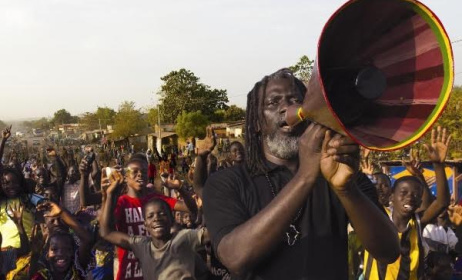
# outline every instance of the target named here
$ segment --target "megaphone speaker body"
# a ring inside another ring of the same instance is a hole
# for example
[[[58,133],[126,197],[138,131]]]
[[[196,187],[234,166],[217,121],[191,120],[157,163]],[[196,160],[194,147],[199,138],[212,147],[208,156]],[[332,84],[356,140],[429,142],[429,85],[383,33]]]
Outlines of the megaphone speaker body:
[[[449,39],[440,21],[427,7],[415,0],[356,0],[348,2],[333,15],[326,24],[319,40],[317,58],[302,107],[293,107],[288,110],[287,123],[294,124],[307,118],[326,126],[344,135],[348,135],[359,144],[369,149],[386,151],[405,147],[420,138],[433,124],[442,112],[449,98],[454,78],[452,50]]]

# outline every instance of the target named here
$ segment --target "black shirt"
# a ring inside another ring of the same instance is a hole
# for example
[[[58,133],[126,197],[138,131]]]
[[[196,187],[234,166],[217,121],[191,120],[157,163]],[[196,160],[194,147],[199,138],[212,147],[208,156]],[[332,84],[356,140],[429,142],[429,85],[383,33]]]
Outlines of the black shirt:
[[[347,257],[348,243],[347,229],[348,219],[341,203],[324,178],[320,177],[316,182],[312,192],[308,198],[297,224],[298,228],[301,229],[301,237],[293,247],[289,246],[286,239],[281,238],[280,242],[273,250],[270,256],[263,260],[250,274],[240,277],[233,275],[233,279],[330,279],[335,280],[348,279],[348,262]],[[252,177],[243,164],[216,173],[208,179],[204,188],[203,199],[204,213],[208,229],[211,235],[213,246],[215,250],[223,237],[255,215],[269,203],[273,198],[270,185],[264,175]],[[269,178],[277,192],[291,180],[293,176],[286,167],[270,164]],[[375,187],[365,175],[361,173],[357,175],[356,183],[359,189],[377,205],[379,204]]]

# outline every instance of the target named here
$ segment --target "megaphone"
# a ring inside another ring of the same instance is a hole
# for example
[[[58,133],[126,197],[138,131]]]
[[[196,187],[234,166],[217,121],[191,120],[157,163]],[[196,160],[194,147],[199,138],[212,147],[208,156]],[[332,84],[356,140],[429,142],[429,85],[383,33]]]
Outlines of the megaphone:
[[[309,119],[350,137],[359,144],[369,149],[387,151],[405,147],[420,138],[432,125],[443,111],[452,89],[454,76],[452,48],[447,34],[443,26],[433,12],[420,2],[413,0],[351,0],[333,14],[324,27],[319,40],[317,58],[312,74],[307,86],[307,92],[302,106],[290,106],[287,112],[286,122],[293,126],[305,119]]]

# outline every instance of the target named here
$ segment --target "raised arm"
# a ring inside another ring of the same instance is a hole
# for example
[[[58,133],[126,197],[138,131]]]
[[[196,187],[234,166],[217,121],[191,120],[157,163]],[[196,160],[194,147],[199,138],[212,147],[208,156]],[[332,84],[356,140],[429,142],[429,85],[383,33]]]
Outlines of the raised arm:
[[[195,160],[195,167],[193,175],[193,188],[196,194],[200,197],[202,197],[203,188],[208,177],[207,166],[207,157],[214,149],[217,143],[215,134],[213,128],[211,134],[211,144],[205,149],[199,152]]]
[[[183,201],[178,200],[175,205],[174,209],[173,210],[177,211],[190,212],[196,215],[198,210],[197,205],[191,193],[190,193],[185,189],[183,184],[180,180],[175,178],[176,177],[168,177],[165,183],[165,187],[172,189],[177,190],[183,199]]]
[[[100,218],[100,234],[102,238],[115,245],[126,249],[130,249],[129,240],[129,235],[125,233],[114,230],[111,226],[111,219],[113,219],[114,207],[114,199],[118,190],[123,182],[123,176],[119,172],[115,171],[112,174],[112,180],[107,188],[106,193],[106,197],[105,202],[102,207],[102,210]],[[107,186],[101,186],[104,188]]]
[[[89,183],[89,175],[90,173],[88,165],[85,159],[82,159],[80,164],[79,166],[80,176],[79,192],[80,200],[80,204],[83,206],[96,205],[101,203],[102,201],[102,196],[101,192],[93,193],[90,192]]]
[[[94,244],[94,241],[89,231],[84,228],[84,226],[79,223],[76,218],[65,209],[63,209],[56,204],[52,202],[46,202],[41,204],[36,208],[40,211],[47,210],[48,214],[44,214],[44,217],[59,217],[69,228],[73,230],[78,237],[81,243],[78,249],[78,253],[79,261],[82,267],[86,267],[90,261],[91,257],[91,250]]]
[[[325,179],[326,179],[344,207],[349,218],[354,227],[357,234],[365,248],[368,251],[379,261],[383,263],[391,263],[395,261],[399,255],[399,244],[397,230],[390,220],[364,193],[359,190],[357,183],[353,180],[357,173],[358,159],[359,155],[355,156],[357,145],[350,139],[337,134],[331,139],[329,131],[326,137],[330,141],[324,141],[322,150],[321,171]]]
[[[66,177],[66,169],[63,162],[54,149],[50,147],[46,149],[47,155],[47,156],[50,160],[52,164],[52,169],[49,173],[53,175],[55,178],[56,184],[60,199],[62,197],[64,185]]]
[[[96,191],[101,191],[101,184],[100,186],[101,180],[101,168],[99,163],[97,160],[93,160],[91,168],[91,178],[92,176],[94,186]]]
[[[22,219],[23,215],[24,206],[20,204],[13,204],[15,205],[10,205],[9,204],[8,209],[11,214],[12,215],[8,214],[10,218],[15,224],[18,230],[18,231],[20,238],[20,247],[17,251],[17,255],[19,256],[23,256],[30,252],[30,243],[24,228]]]
[[[431,204],[435,200],[431,193],[428,185],[422,172],[420,161],[420,156],[418,151],[414,151],[411,147],[410,154],[410,161],[402,161],[403,166],[405,166],[406,170],[413,176],[417,177],[422,183],[424,187],[423,189],[422,202],[420,207],[416,210],[416,214],[426,210]]]
[[[158,151],[156,147],[153,148],[156,156],[159,162],[162,160],[161,156]]]
[[[445,168],[444,163],[447,155],[447,151],[450,143],[451,137],[447,132],[445,127],[443,131],[439,125],[438,128],[432,130],[431,137],[431,145],[425,144],[424,146],[428,153],[428,155],[433,164],[435,172],[437,192],[436,200],[434,200],[426,210],[421,219],[422,226],[429,223],[446,209],[450,203],[450,196],[448,184],[444,168]]]
[[[12,125],[9,126],[11,127],[6,127],[2,132],[2,139],[0,145],[0,162],[3,157],[4,150],[6,143],[8,139],[11,135],[11,131]],[[1,166],[1,161],[0,164]]]

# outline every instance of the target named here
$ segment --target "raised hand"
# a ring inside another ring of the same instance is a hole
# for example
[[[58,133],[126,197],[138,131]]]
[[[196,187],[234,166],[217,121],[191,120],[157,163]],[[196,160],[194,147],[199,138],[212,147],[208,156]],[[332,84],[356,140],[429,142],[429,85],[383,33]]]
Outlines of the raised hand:
[[[450,221],[456,226],[458,226],[462,225],[462,206],[458,205],[450,205],[448,208],[448,213]]]
[[[7,214],[12,221],[16,224],[20,224],[22,223],[23,211],[24,208],[22,204],[18,203],[19,204],[14,203],[16,204],[8,205]]]
[[[86,160],[85,159],[84,157],[80,162],[79,167],[80,174],[88,176],[90,172],[90,168]]]
[[[422,171],[420,157],[418,149],[416,152],[413,148],[411,148],[410,153],[410,159],[406,161],[407,160],[402,160],[402,164],[406,169],[412,176],[421,177],[422,175]]]
[[[6,140],[11,136],[11,131],[12,125],[9,125],[11,126],[5,128],[2,132],[2,138]]]
[[[42,203],[37,206],[37,210],[40,211],[48,211],[48,213],[43,215],[45,217],[52,217],[52,218],[60,216],[63,210],[62,210],[60,206],[59,207],[56,203],[49,201]]]
[[[199,151],[198,154],[200,156],[206,156],[213,151],[217,143],[215,132],[213,128],[211,130],[211,136],[207,135],[207,137],[206,141],[209,145],[208,147],[203,150]]]
[[[31,251],[34,253],[38,253],[42,252],[44,244],[45,244],[44,239],[43,233],[40,229],[40,224],[36,224],[38,223],[34,224],[31,234],[30,242],[31,246]]]
[[[430,160],[434,163],[444,163],[446,158],[449,145],[451,140],[451,136],[447,132],[446,128],[442,129],[438,125],[437,129],[433,128],[431,134],[431,141],[430,145],[428,144],[423,144],[428,153]]]
[[[336,191],[344,191],[347,187],[348,183],[357,172],[359,168],[359,147],[350,139],[339,134],[331,136],[332,131],[327,131],[326,136],[323,142],[320,164],[321,173],[322,173],[324,177],[334,189]]]
[[[180,189],[182,186],[182,182],[173,175],[168,177],[165,183],[165,187],[176,190]]]
[[[115,169],[112,169],[112,171],[109,177],[102,177],[102,181],[105,185],[102,184],[104,194],[106,195],[110,194],[114,194],[115,192],[120,190],[120,188],[123,184],[124,180],[124,178],[120,172]]]
[[[374,166],[372,162],[369,158],[370,150],[365,148],[361,148],[362,156],[361,155],[360,167],[362,172],[367,175],[371,175],[374,174]]]

